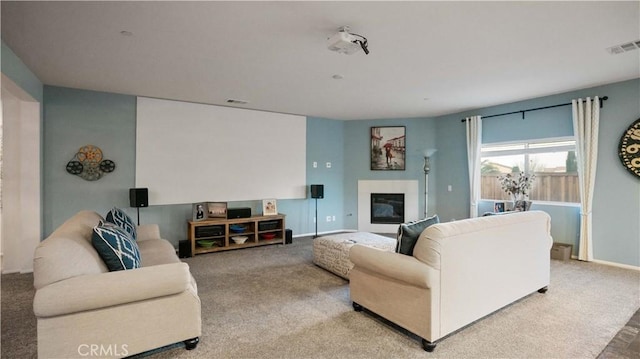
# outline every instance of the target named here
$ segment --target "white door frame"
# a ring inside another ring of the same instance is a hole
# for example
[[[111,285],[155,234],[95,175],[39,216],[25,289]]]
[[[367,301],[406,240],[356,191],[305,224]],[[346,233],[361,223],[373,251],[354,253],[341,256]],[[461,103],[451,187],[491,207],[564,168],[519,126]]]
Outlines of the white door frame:
[[[40,103],[2,73],[1,78],[1,96],[2,100],[0,124],[2,125],[2,173],[0,207],[0,240],[2,273],[25,273],[33,271],[33,257],[35,248],[40,242],[42,233],[41,226],[41,144]]]

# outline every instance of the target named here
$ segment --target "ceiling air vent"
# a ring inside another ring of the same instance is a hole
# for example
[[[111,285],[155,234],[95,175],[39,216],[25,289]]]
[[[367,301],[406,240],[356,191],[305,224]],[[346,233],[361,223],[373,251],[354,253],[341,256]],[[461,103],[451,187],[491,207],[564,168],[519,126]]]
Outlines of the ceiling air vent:
[[[606,49],[609,53],[613,55],[622,53],[638,49],[640,48],[640,40],[630,42],[614,46],[611,47]]]

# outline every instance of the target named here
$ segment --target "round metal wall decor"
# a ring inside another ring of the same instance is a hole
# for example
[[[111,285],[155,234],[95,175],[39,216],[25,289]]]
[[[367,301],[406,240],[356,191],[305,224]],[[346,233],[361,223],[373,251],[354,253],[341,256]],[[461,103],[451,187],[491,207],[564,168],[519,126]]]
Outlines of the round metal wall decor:
[[[640,177],[640,119],[637,119],[625,132],[621,138],[619,146],[619,156],[623,165],[628,171],[637,176]]]
[[[109,173],[115,171],[115,164],[112,160],[104,159],[101,149],[92,145],[87,145],[80,148],[72,160],[67,163],[66,168],[67,172],[74,175],[77,175],[88,181],[94,181],[100,179],[104,173]]]

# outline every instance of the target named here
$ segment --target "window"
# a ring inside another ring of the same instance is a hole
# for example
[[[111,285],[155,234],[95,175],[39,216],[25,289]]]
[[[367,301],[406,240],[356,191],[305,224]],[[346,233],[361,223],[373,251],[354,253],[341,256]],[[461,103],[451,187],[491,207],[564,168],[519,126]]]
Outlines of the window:
[[[535,173],[536,177],[529,198],[534,201],[574,203],[580,203],[575,146],[575,139],[570,138],[548,139],[536,141],[483,144],[481,152],[481,198],[488,200],[512,200],[501,188],[497,178],[501,174],[521,172]]]

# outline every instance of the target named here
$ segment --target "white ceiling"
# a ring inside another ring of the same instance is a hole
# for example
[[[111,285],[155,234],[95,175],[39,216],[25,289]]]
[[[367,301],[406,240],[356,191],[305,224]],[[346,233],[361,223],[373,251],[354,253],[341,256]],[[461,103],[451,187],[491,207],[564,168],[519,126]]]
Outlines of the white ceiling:
[[[360,2],[17,2],[1,1],[1,38],[45,84],[59,86],[212,104],[227,105],[227,99],[247,100],[248,104],[239,107],[336,119],[371,119],[429,117],[500,104],[640,77],[640,50],[610,56],[605,48],[640,39],[640,2]],[[326,41],[342,25],[349,25],[352,32],[368,37],[370,54],[343,55],[327,50]],[[344,76],[341,80],[332,79],[335,74]]]

